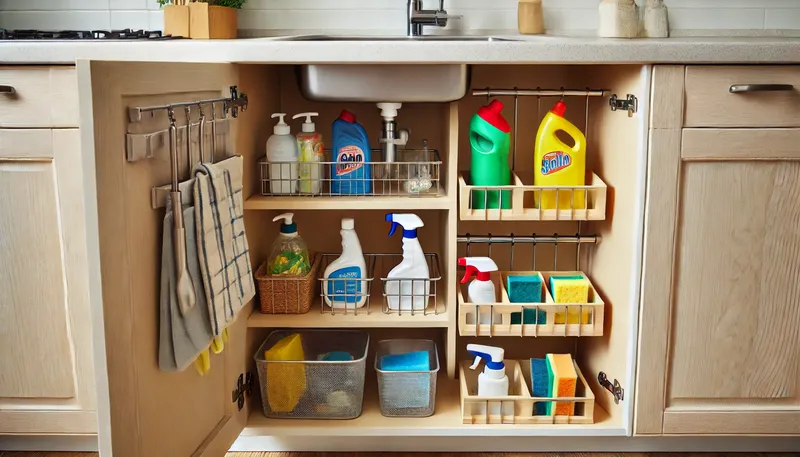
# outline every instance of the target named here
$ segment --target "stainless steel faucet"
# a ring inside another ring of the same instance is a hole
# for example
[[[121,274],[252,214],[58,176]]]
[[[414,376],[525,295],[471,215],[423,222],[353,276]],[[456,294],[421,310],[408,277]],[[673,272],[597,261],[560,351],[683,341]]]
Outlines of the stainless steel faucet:
[[[448,15],[444,8],[444,0],[439,0],[439,10],[423,10],[422,0],[408,0],[407,36],[411,37],[418,36],[423,36],[423,26],[427,25],[432,26],[444,27],[447,25]]]

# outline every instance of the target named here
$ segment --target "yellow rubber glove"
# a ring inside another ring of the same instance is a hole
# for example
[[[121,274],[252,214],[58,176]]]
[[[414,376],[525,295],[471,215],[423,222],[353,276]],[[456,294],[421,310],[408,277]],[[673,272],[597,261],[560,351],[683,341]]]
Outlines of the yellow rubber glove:
[[[210,355],[208,350],[204,350],[206,351],[201,352],[199,356],[194,360],[194,366],[197,372],[202,376],[206,375],[210,370]]]

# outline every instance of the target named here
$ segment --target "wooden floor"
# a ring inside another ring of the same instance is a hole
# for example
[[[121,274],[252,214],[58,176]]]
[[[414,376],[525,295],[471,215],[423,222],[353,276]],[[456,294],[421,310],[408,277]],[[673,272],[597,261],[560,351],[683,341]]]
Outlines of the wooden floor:
[[[730,454],[696,453],[512,453],[505,454],[501,453],[391,453],[392,457],[428,456],[433,457],[571,457],[687,457],[693,455],[705,457],[721,457],[730,456]],[[351,453],[314,453],[292,452],[229,452],[226,457],[342,457],[355,455]],[[98,453],[84,452],[77,453],[71,452],[14,452],[0,451],[0,457],[98,457]],[[735,457],[793,457],[797,454],[741,453]],[[359,453],[358,457],[385,457],[383,453]]]

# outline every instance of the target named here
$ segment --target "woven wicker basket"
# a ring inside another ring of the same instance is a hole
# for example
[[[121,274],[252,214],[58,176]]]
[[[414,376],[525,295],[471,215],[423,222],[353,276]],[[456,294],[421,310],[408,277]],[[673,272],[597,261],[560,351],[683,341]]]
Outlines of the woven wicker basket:
[[[312,266],[308,274],[302,277],[288,276],[275,276],[267,274],[267,266],[266,262],[261,265],[254,276],[258,283],[260,301],[260,309],[262,313],[271,314],[303,314],[308,312],[314,298],[319,295],[316,291],[317,283],[317,274],[321,256],[311,253]]]

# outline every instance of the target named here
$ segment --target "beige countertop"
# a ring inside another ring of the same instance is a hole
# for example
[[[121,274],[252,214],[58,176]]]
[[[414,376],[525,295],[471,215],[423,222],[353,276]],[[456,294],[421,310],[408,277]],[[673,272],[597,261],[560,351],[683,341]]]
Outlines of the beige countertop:
[[[229,40],[186,40],[143,42],[122,42],[32,41],[0,42],[0,64],[74,64],[78,59],[129,61],[271,63],[490,63],[543,63],[609,64],[616,63],[739,63],[746,64],[769,63],[800,63],[800,38],[698,37],[660,39],[604,39],[591,37],[517,36],[514,41],[479,42],[475,41],[290,41],[271,38],[260,38]]]

